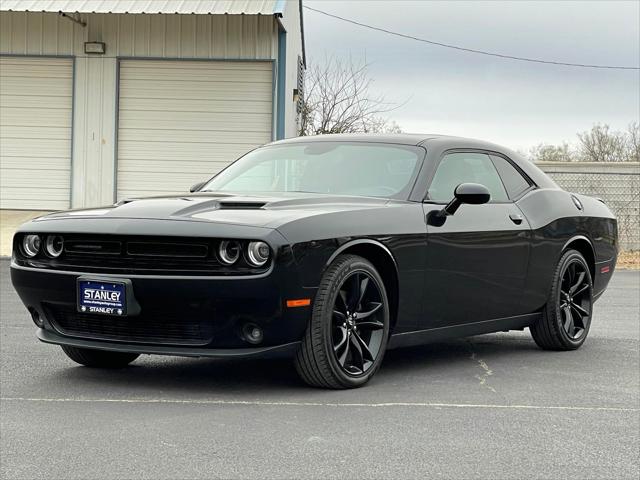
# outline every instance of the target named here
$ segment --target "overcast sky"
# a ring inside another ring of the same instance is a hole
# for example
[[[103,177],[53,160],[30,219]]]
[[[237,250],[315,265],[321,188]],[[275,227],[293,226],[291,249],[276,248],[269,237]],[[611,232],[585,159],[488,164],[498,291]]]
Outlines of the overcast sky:
[[[325,55],[368,60],[376,91],[386,94],[388,99],[401,103],[410,98],[409,102],[389,115],[407,132],[454,134],[484,139],[525,151],[539,143],[575,142],[576,132],[588,129],[596,122],[607,123],[617,129],[625,129],[628,123],[640,119],[640,70],[602,70],[554,66],[499,59],[442,48],[369,30],[305,10],[305,30],[308,62],[323,62]],[[510,1],[494,2],[330,0],[304,0],[304,4],[361,22],[440,42],[512,55],[576,63],[636,66],[640,65],[640,1]]]

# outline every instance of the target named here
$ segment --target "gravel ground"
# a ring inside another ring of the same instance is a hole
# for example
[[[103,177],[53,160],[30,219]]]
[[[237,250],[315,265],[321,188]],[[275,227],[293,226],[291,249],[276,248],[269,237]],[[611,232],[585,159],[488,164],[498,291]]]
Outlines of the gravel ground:
[[[306,388],[298,379],[290,361],[228,361],[144,356],[124,371],[100,371],[74,366],[57,347],[41,344],[35,338],[32,324],[9,283],[7,260],[0,261],[0,478],[8,478],[363,478],[638,478],[640,471],[640,271],[616,271],[608,291],[595,306],[595,320],[587,343],[577,352],[544,352],[536,348],[527,331],[493,334],[389,352],[380,372],[366,389],[333,392]]]

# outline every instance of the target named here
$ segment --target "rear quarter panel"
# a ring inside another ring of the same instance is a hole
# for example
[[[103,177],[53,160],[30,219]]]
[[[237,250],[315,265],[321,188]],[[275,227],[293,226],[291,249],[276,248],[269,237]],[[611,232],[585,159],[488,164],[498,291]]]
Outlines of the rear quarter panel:
[[[581,239],[588,241],[591,245],[595,262],[593,273],[594,294],[599,295],[606,287],[615,267],[618,246],[617,233],[617,223],[615,217],[606,205],[595,198],[571,193],[558,189],[539,189],[531,192],[516,203],[527,218],[532,228],[532,244],[526,293],[523,298],[531,311],[541,308],[546,302],[555,269],[565,247],[574,240]],[[576,197],[583,206],[582,210],[577,207],[572,197]],[[600,270],[608,265],[609,271],[605,273]]]

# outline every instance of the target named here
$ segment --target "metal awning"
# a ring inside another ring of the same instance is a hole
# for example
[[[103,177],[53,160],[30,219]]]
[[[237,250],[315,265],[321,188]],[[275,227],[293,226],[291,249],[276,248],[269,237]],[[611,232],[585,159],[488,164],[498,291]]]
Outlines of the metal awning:
[[[126,14],[228,14],[235,15],[241,14],[256,15],[282,15],[285,5],[285,0],[1,0],[0,5],[0,11],[60,12],[73,13],[103,13]]]

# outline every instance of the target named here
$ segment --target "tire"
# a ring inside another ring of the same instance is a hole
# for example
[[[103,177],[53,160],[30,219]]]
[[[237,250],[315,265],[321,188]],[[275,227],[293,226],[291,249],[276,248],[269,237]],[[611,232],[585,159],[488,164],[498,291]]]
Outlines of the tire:
[[[590,328],[593,304],[593,284],[589,267],[583,255],[575,250],[567,250],[562,256],[554,272],[552,284],[542,317],[535,322],[530,328],[532,336],[537,345],[543,349],[548,350],[565,351],[578,349],[585,341]],[[572,268],[574,273],[571,281],[571,274]],[[589,315],[583,315],[584,311]]]
[[[75,362],[88,367],[101,368],[121,368],[125,367],[135,360],[140,355],[133,353],[127,353],[99,350],[80,348],[63,345],[60,346],[68,357]]]
[[[341,389],[361,387],[372,378],[380,367],[388,342],[390,321],[389,304],[383,280],[373,265],[366,259],[353,255],[340,255],[332,262],[324,273],[314,301],[311,318],[301,345],[295,357],[295,366],[301,378],[310,386],[322,388]]]

